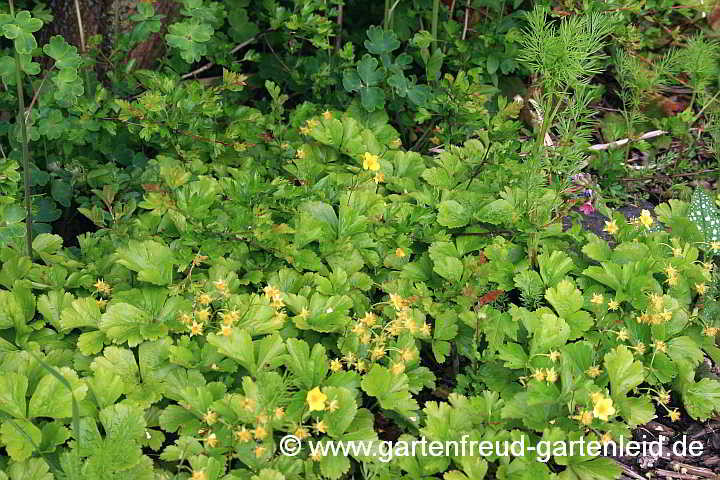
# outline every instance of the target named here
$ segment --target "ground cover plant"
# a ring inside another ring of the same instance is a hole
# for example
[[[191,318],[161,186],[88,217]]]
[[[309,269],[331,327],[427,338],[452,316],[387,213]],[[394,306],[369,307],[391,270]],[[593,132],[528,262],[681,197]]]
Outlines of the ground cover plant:
[[[0,192],[0,479],[140,479],[247,480],[318,479],[615,479],[624,466],[609,457],[553,452],[386,456],[379,441],[520,441],[532,448],[551,442],[630,440],[635,429],[659,418],[670,424],[713,419],[720,413],[719,275],[720,221],[715,185],[718,106],[716,12],[703,4],[681,9],[672,2],[465,2],[221,1],[135,2],[104,37],[81,34],[78,45],[45,31],[65,13],[53,2],[14,1],[0,8]],[[310,442],[376,441],[371,451],[322,455],[309,449]],[[288,434],[304,443],[299,452],[284,454],[282,441]],[[618,210],[630,200],[647,202],[629,219]],[[580,225],[590,215],[605,215],[595,232]],[[75,2],[71,20],[81,25],[87,3]],[[162,50],[142,66],[151,47]]]

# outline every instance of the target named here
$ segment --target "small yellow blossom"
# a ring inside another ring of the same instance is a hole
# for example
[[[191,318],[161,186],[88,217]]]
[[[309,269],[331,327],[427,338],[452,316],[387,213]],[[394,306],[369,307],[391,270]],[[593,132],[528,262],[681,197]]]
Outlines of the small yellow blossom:
[[[303,307],[301,311],[298,315],[300,318],[305,319],[309,318],[309,311],[306,309],[308,308]]]
[[[225,291],[227,287],[227,284],[222,280],[218,280],[212,283],[214,284],[214,285],[217,290],[221,291]]]
[[[664,341],[658,340],[656,341],[655,341],[653,345],[656,351],[661,352],[663,353],[667,351],[667,345]]]
[[[102,279],[98,279],[94,285],[93,285],[98,292],[105,294],[110,294],[111,292],[111,286]]]
[[[232,327],[231,327],[227,325],[222,325],[221,328],[221,335],[228,337],[229,336],[232,334]]]
[[[217,443],[217,438],[215,432],[211,434],[205,438],[205,440],[208,446],[212,448],[216,447]]]
[[[243,407],[245,410],[252,411],[255,409],[256,404],[254,399],[249,398],[245,398],[243,402]]]
[[[613,440],[612,434],[608,432],[605,432],[601,437],[601,441],[604,445],[605,444],[612,442]]]
[[[363,169],[373,171],[377,171],[380,169],[379,158],[378,156],[370,153],[371,152],[366,152],[363,156]]]
[[[604,296],[601,294],[593,294],[592,296],[591,303],[598,305],[604,303]]]
[[[262,425],[266,424],[269,420],[268,416],[265,414],[261,414],[256,417],[256,421],[257,423]]]
[[[431,143],[435,144],[433,145],[438,145],[441,143],[441,139],[439,137],[435,136],[434,136],[429,139]]]
[[[371,352],[371,360],[377,360],[381,358],[385,355],[385,350],[384,346],[380,345],[374,347]]]
[[[314,119],[308,119],[306,123],[307,127],[311,129],[315,128],[318,124],[318,121]]]
[[[343,366],[341,361],[337,359],[332,359],[330,365],[330,369],[334,372],[338,372],[342,370]]]
[[[707,292],[708,288],[708,286],[704,283],[696,283],[695,286],[695,288],[697,292],[699,295],[703,295]]]
[[[683,251],[681,247],[674,247],[673,246],[672,251],[673,256],[680,257],[683,255]]]
[[[306,155],[306,152],[302,149],[298,149],[296,152],[296,157],[299,159],[304,159]],[[302,132],[303,128],[300,128],[301,132]]]
[[[339,407],[339,405],[338,400],[333,400],[329,402],[328,409],[329,412],[333,412],[337,410]]]
[[[646,347],[644,343],[640,342],[633,347],[639,354],[644,354]]]
[[[612,399],[608,398],[604,398],[595,403],[593,411],[593,415],[598,418],[604,421],[608,421],[610,416],[616,413],[616,411],[613,405]]]
[[[209,309],[205,308],[207,309],[198,310],[193,313],[195,313],[195,317],[202,322],[206,322],[208,321],[210,317],[210,313]]]
[[[368,326],[368,327],[372,327],[376,322],[377,320],[377,316],[371,312],[367,312],[361,320],[361,322]]]
[[[560,357],[561,356],[560,352],[556,351],[551,351],[548,355],[551,361],[556,362]]]
[[[390,142],[390,145],[394,148],[399,148],[402,146],[402,142],[401,139],[397,138]]]
[[[102,310],[107,304],[108,302],[108,300],[104,299],[97,299],[96,302],[98,308]]]
[[[327,424],[325,424],[323,420],[320,420],[313,425],[313,429],[318,433],[326,433],[327,431]]]
[[[405,366],[402,362],[397,362],[392,365],[390,369],[393,374],[396,375],[401,375],[405,370]]]
[[[208,480],[208,478],[204,471],[200,470],[202,471],[193,471],[192,473],[191,480]]]
[[[405,251],[402,248],[398,247],[395,252],[395,255],[400,258],[404,258],[406,255]]]
[[[242,428],[234,432],[234,435],[237,440],[243,443],[246,443],[252,440],[252,436],[251,432],[247,430],[245,426],[242,426]]]
[[[533,378],[539,381],[544,381],[545,379],[545,373],[543,369],[537,369],[532,375]]]
[[[374,175],[373,180],[376,184],[383,183],[385,180],[385,176],[383,172],[377,172],[375,176]]]
[[[396,294],[391,293],[389,294],[390,300],[390,302],[396,310],[404,310],[406,309],[408,304],[406,299],[404,299],[400,296]]]
[[[256,439],[261,440],[267,437],[268,433],[266,429],[262,426],[258,426],[254,429],[253,434]]]
[[[639,222],[648,229],[652,226],[653,222],[653,218],[648,210],[642,210],[639,218]]]
[[[203,421],[209,425],[216,423],[217,419],[217,413],[212,410],[208,410],[203,416]]]
[[[613,311],[617,310],[619,308],[620,304],[620,303],[615,300],[610,300],[608,303],[608,310]]]
[[[266,450],[266,447],[262,446],[257,446],[255,449],[255,454],[256,458],[259,458],[263,456]]]
[[[428,323],[424,323],[421,327],[420,330],[423,335],[428,336],[431,334],[431,328],[429,324]]]
[[[580,415],[580,420],[583,425],[590,425],[592,422],[593,416],[592,412],[588,411],[583,411]]]
[[[712,251],[716,251],[720,250],[720,241],[713,241],[711,242],[710,243],[710,248]]]
[[[185,324],[189,324],[192,323],[192,318],[188,313],[184,313],[179,316],[179,321]]]
[[[308,127],[304,126],[303,126],[299,128],[300,133],[303,135],[307,135],[310,133],[310,129]],[[298,157],[301,158],[303,157]]]
[[[226,312],[222,315],[224,325],[230,325],[236,321],[239,317],[239,312],[235,310],[230,310],[232,311]]]
[[[355,365],[355,369],[360,373],[362,373],[366,371],[368,369],[364,360],[359,360]]]
[[[672,422],[675,422],[679,420],[681,416],[681,413],[676,409],[674,409],[668,412],[668,416]]]
[[[332,114],[329,110],[325,110],[322,114],[323,118],[326,120],[328,120],[332,119]]]
[[[408,348],[401,350],[401,356],[403,360],[403,361],[408,362],[412,361],[415,357],[415,353],[413,349],[409,348]]]
[[[625,341],[629,339],[629,334],[627,330],[628,329],[622,328],[621,330],[617,332],[617,340],[620,341]]]
[[[597,366],[592,366],[587,369],[585,373],[592,378],[595,378],[602,374],[602,370]]]
[[[658,393],[658,394],[655,398],[660,404],[665,405],[671,401],[670,393],[666,391],[662,388]]]
[[[360,323],[356,323],[351,330],[354,333],[359,336],[365,333],[366,329],[366,327],[362,324]]]
[[[595,404],[606,397],[605,396],[602,392],[595,392],[590,395],[590,396],[592,403]]]
[[[284,409],[281,407],[277,407],[275,410],[275,417],[278,419],[280,419],[284,417],[285,413]]]
[[[190,336],[198,335],[202,335],[203,331],[203,324],[193,321],[192,325],[190,326],[189,327],[191,332]]]
[[[293,433],[298,439],[302,440],[308,437],[309,433],[306,428],[300,426],[300,427],[296,428],[294,432]]]
[[[617,233],[619,229],[615,220],[610,220],[612,221],[605,221],[605,226],[602,230],[612,235],[616,234]]]
[[[322,455],[319,448],[318,448],[313,452],[311,453],[310,458],[312,461],[316,462],[320,462],[322,459]]]
[[[201,305],[208,305],[212,302],[212,298],[209,294],[205,293],[203,293],[197,297],[197,303]]]
[[[719,330],[717,327],[707,326],[703,329],[703,334],[706,336],[712,337],[716,336]]]
[[[558,376],[557,372],[555,371],[554,367],[552,368],[546,369],[545,374],[546,375],[546,379],[549,383],[553,383],[557,380]]]
[[[319,387],[315,387],[315,388],[309,391],[307,395],[306,400],[309,406],[309,411],[321,411],[325,409],[325,404],[328,397],[323,393],[322,393]]]
[[[650,295],[650,301],[654,309],[659,311],[663,308],[664,304],[664,299],[662,295],[656,294],[654,293]]]

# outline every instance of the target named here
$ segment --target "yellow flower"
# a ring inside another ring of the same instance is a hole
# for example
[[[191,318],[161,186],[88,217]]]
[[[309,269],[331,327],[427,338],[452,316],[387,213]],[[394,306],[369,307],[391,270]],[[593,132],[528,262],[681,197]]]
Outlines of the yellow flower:
[[[329,120],[332,119],[332,113],[328,110],[327,110],[323,112],[322,115],[325,120]]]
[[[373,179],[373,181],[377,184],[382,183],[385,181],[385,177],[383,172],[378,172]]]
[[[379,157],[368,152],[366,152],[363,157],[364,158],[363,163],[363,169],[367,170],[376,171],[380,170]]]
[[[545,379],[545,372],[542,370],[544,369],[537,369],[532,375],[533,378],[539,381],[544,381]]]
[[[431,328],[429,324],[428,323],[424,323],[421,327],[420,330],[423,335],[428,336],[429,336],[431,332]]]
[[[239,312],[235,310],[230,311],[223,314],[223,323],[226,325],[230,325],[236,321],[239,317]]]
[[[328,407],[328,411],[332,412],[336,411],[339,407],[338,400],[332,400],[331,402],[330,400]]]
[[[656,341],[655,341],[653,347],[654,345],[655,350],[659,352],[666,352],[667,350],[667,345],[664,341],[658,340]]]
[[[698,283],[700,284],[695,284],[695,288],[699,295],[703,295],[707,292],[708,288],[706,284],[704,283]]]
[[[623,328],[621,330],[617,332],[617,340],[620,341],[624,341],[628,340],[629,336],[627,329]]]
[[[296,428],[296,429],[293,433],[298,439],[302,440],[308,437],[310,435],[309,434],[306,428],[300,426],[300,427]]]
[[[311,129],[316,127],[318,125],[318,121],[314,119],[308,119],[306,123],[307,127]]]
[[[266,424],[269,420],[268,416],[265,414],[261,414],[256,417],[256,422],[259,424]]]
[[[211,433],[205,440],[206,442],[209,447],[214,448],[217,444],[217,438],[215,433]]]
[[[412,361],[415,357],[415,353],[413,349],[409,348],[407,348],[400,351],[403,361],[408,362]]]
[[[430,143],[431,141],[434,145],[438,145],[441,143],[441,139],[439,137],[435,136],[434,136],[430,138]]]
[[[221,335],[228,337],[229,336],[232,334],[232,327],[231,327],[227,325],[222,325],[221,330]]]
[[[318,448],[310,455],[310,459],[315,462],[320,462],[322,459],[322,455],[319,448]]]
[[[586,372],[591,378],[595,378],[602,374],[602,370],[597,366],[590,366],[586,371]]]
[[[296,152],[296,157],[299,159],[304,159],[306,155],[305,151],[302,149],[298,149]],[[302,132],[302,127],[301,130]]]
[[[394,148],[400,148],[402,145],[402,141],[398,138],[397,138],[390,142],[390,145]]]
[[[313,425],[313,429],[318,433],[326,433],[327,431],[327,426],[322,419]]]
[[[364,360],[359,360],[355,365],[356,370],[360,373],[361,373],[365,372],[367,368]]]
[[[552,368],[546,369],[545,373],[546,377],[546,380],[551,383],[553,383],[557,380],[558,376],[557,373],[554,368]]]
[[[681,413],[676,409],[674,409],[668,412],[668,416],[672,422],[675,422],[679,420],[681,416]]]
[[[235,431],[234,434],[235,438],[239,441],[243,443],[244,443],[248,442],[252,440],[252,436],[251,432],[247,430],[245,426],[244,426],[240,429]]]
[[[98,279],[94,285],[94,286],[98,292],[105,294],[110,294],[111,290],[111,288],[109,284],[103,281],[105,280],[102,279]]]
[[[592,422],[593,416],[592,412],[587,411],[583,411],[580,416],[580,420],[583,425],[590,425]]]
[[[673,256],[680,257],[682,256],[683,252],[682,248],[680,247],[673,247],[672,250]]]
[[[257,446],[255,449],[255,454],[256,458],[259,458],[263,456],[266,450],[266,447],[262,446]]]
[[[210,316],[210,312],[209,309],[201,309],[203,310],[198,310],[194,312],[197,319],[201,321],[202,322],[207,322]]]
[[[617,310],[619,308],[620,304],[620,303],[615,300],[610,300],[608,303],[608,310],[613,311]]]
[[[253,434],[255,438],[261,440],[267,437],[268,433],[266,429],[265,428],[261,426],[257,426],[254,430]]]
[[[641,214],[638,221],[648,229],[652,226],[653,222],[653,218],[648,210],[642,210]]]
[[[207,480],[207,475],[203,472],[205,471],[193,471],[191,478],[191,480]]]
[[[605,221],[605,226],[602,230],[612,235],[616,234],[617,233],[619,229],[615,220],[610,220],[612,221]]]
[[[193,321],[192,325],[190,326],[189,327],[191,332],[190,336],[198,335],[202,335],[203,331],[203,325]]]
[[[208,410],[203,416],[203,421],[209,425],[216,423],[217,419],[217,413],[211,410]]]
[[[227,288],[227,284],[222,280],[218,280],[214,282],[213,283],[217,290],[222,291],[223,291]]]
[[[663,308],[664,304],[664,299],[663,295],[655,294],[654,293],[650,295],[650,301],[654,309],[659,311]]]
[[[97,299],[96,302],[98,308],[102,310],[107,304],[109,302],[105,299]]]
[[[601,294],[593,294],[592,296],[591,303],[598,305],[604,303],[604,296]]]
[[[713,241],[711,242],[710,243],[710,247],[712,251],[716,251],[720,250],[720,241]]]
[[[712,337],[716,336],[719,330],[717,327],[707,326],[706,326],[703,331],[704,336],[708,336]]]
[[[604,395],[602,392],[595,392],[590,395],[591,401],[593,404],[597,404],[596,403],[606,397]]]
[[[245,398],[243,402],[243,408],[246,410],[250,411],[254,410],[256,405],[254,400],[250,398]]]
[[[284,417],[285,413],[284,409],[281,407],[277,407],[275,410],[275,417],[278,419],[280,419]]]
[[[602,443],[605,444],[612,442],[613,440],[612,434],[608,432],[607,432],[602,435],[601,440]]]
[[[406,255],[403,249],[399,247],[398,247],[395,252],[395,255],[400,258],[402,258],[406,256]]]
[[[403,363],[397,362],[392,365],[390,371],[395,375],[401,375],[405,370],[405,366]]]
[[[551,351],[548,355],[548,356],[551,360],[551,361],[555,362],[559,359],[561,355],[560,352],[556,351]]]
[[[338,372],[342,370],[343,366],[341,361],[337,359],[333,359],[331,362],[330,367],[333,372]]]
[[[407,301],[404,299],[399,295],[391,293],[390,295],[389,293],[390,301],[390,302],[396,310],[405,310],[407,307]]]
[[[603,398],[594,403],[593,415],[598,418],[604,421],[608,421],[609,417],[614,414],[616,411],[613,405],[612,399],[608,398]]]
[[[205,293],[203,293],[197,297],[197,303],[201,304],[202,305],[207,305],[211,303],[212,302],[212,298],[209,294]]]
[[[670,393],[666,391],[662,388],[658,393],[658,394],[655,398],[660,404],[665,405],[671,401]]]
[[[645,351],[646,347],[643,342],[639,342],[633,347],[639,354],[643,354]]]
[[[307,395],[306,400],[310,408],[308,409],[311,411],[321,411],[325,409],[325,404],[328,397],[323,393],[322,393],[319,387],[315,387],[315,388],[309,391]]]
[[[674,277],[676,276],[678,272],[672,265],[668,265],[664,270],[667,276],[670,277]]]

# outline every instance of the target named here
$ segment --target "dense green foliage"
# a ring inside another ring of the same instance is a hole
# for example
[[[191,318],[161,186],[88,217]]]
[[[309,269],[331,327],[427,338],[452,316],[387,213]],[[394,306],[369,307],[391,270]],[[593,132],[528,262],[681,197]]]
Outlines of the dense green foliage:
[[[608,143],[659,128],[699,149],[691,130],[700,121],[713,138],[718,47],[698,34],[644,66],[638,53],[661,48],[662,35],[648,26],[641,35],[631,26],[646,10],[629,11],[619,2],[592,2],[563,20],[522,2],[477,2],[461,15],[439,2],[388,2],[296,1],[232,2],[181,0],[179,16],[164,37],[169,50],[156,70],[135,70],[126,55],[162,26],[150,2],[137,4],[130,30],[116,39],[110,58],[82,54],[58,35],[40,47],[33,36],[51,16],[30,2],[15,11],[0,10],[2,107],[16,118],[0,127],[0,443],[0,479],[339,479],[617,478],[621,470],[608,458],[557,455],[545,463],[532,456],[415,456],[383,461],[375,455],[282,456],[278,441],[287,434],[323,441],[397,439],[523,441],[619,440],[658,414],[704,420],[720,410],[720,382],[700,367],[706,357],[718,362],[720,276],[713,270],[720,245],[720,214],[712,196],[700,187],[629,220],[607,207],[629,192],[615,190],[614,179],[628,174],[629,145],[593,151],[596,103],[608,87],[594,80],[610,69],[617,79],[618,112],[599,123]],[[681,115],[658,118],[647,108],[652,93],[684,77],[693,99]],[[578,201],[577,190],[593,193],[586,206],[606,214],[610,243],[577,225],[564,231],[562,220]],[[76,238],[55,231],[82,215],[89,223]],[[216,78],[200,82],[187,73],[209,61]],[[663,152],[662,139],[631,142],[644,152]],[[93,62],[111,62],[106,78],[94,78]],[[601,175],[599,186],[578,173],[592,167]],[[26,238],[27,206],[32,206],[32,239]],[[669,2],[648,2],[644,9],[667,9]],[[521,84],[525,74],[535,79],[530,94]],[[40,56],[51,65],[41,72]]]

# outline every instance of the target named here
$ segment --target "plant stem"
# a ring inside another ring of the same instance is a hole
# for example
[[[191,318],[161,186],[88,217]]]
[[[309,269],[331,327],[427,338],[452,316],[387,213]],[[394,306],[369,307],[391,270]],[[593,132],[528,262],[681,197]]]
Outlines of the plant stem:
[[[438,38],[437,34],[438,24],[439,10],[440,0],[433,0],[432,22],[431,25],[431,33],[433,41],[433,53],[437,52],[438,46]]]
[[[27,126],[25,116],[24,94],[22,84],[22,73],[19,53],[15,50],[14,54],[16,66],[16,78],[18,102],[18,121],[21,127],[22,147],[23,172],[24,190],[24,201],[26,212],[26,241],[27,255],[32,259],[32,212],[30,190],[30,157],[28,143]],[[10,15],[14,17],[14,1],[10,0],[9,4],[10,8]]]

